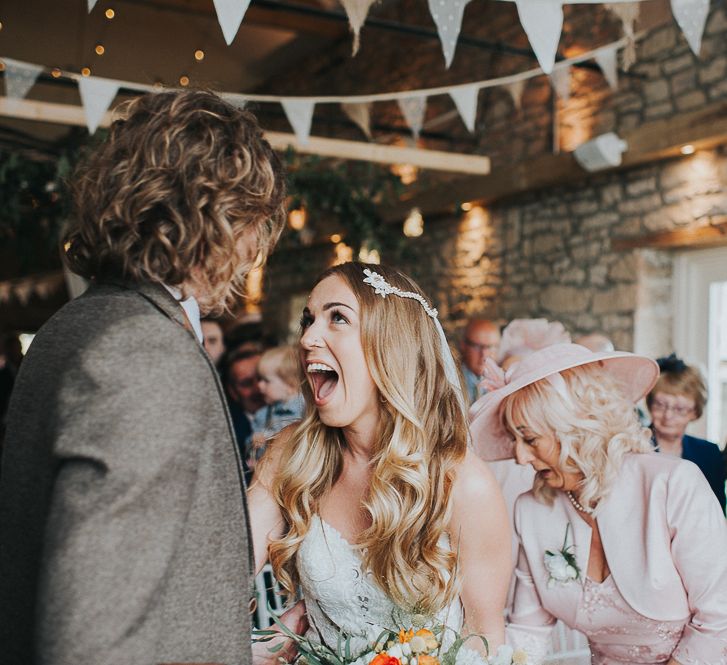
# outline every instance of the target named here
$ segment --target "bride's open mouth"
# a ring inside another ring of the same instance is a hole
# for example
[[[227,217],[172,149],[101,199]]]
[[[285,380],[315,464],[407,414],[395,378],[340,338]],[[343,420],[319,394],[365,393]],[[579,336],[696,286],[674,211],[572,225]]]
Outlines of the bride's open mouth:
[[[307,372],[312,386],[315,402],[317,406],[321,406],[326,403],[333,393],[337,385],[339,377],[337,372],[328,365],[320,362],[312,362],[307,365]]]

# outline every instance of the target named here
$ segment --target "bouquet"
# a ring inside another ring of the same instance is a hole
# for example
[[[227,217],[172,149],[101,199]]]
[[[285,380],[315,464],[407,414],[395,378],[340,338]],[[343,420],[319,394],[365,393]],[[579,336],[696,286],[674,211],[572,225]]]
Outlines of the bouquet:
[[[337,644],[333,647],[294,633],[273,615],[273,619],[280,630],[271,629],[254,631],[254,642],[268,642],[282,635],[293,641],[297,649],[297,654],[290,663],[282,658],[278,659],[285,665],[528,665],[528,658],[526,652],[503,645],[498,648],[497,653],[486,658],[478,652],[464,645],[470,639],[480,639],[489,653],[488,643],[484,636],[472,634],[465,637],[445,625],[433,622],[423,622],[418,626],[410,626],[382,630],[378,637],[363,652],[353,653],[351,646],[352,636],[339,631]],[[279,652],[285,645],[281,642],[270,648],[271,653]]]

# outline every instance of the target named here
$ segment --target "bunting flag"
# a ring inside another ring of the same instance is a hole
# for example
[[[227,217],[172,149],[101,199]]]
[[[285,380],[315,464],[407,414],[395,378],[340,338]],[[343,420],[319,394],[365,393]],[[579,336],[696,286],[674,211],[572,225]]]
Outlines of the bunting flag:
[[[398,100],[399,107],[409,128],[410,128],[415,139],[418,139],[422,128],[426,107],[427,100],[425,96],[417,96]]]
[[[613,47],[605,49],[596,52],[594,57],[604,76],[609,85],[613,90],[617,90],[618,86],[617,55],[617,49]]]
[[[610,11],[620,19],[622,23],[623,32],[627,42],[624,48],[622,62],[625,72],[636,62],[635,33],[635,23],[639,16],[640,12],[639,2],[619,2],[604,5],[606,9]]]
[[[369,140],[372,138],[370,127],[370,112],[372,104],[368,102],[366,103],[345,103],[341,104],[341,108],[348,118],[358,126]]]
[[[554,68],[550,76],[552,85],[558,97],[565,103],[570,99],[570,67],[567,65],[560,65]]]
[[[475,130],[475,125],[477,110],[479,86],[476,84],[465,86],[460,86],[450,89],[449,93],[454,102],[465,125],[472,134]]]
[[[515,106],[517,110],[521,110],[522,101],[522,97],[526,81],[525,79],[519,79],[508,84],[507,87],[512,97]]]
[[[224,36],[227,46],[231,45],[238,31],[242,21],[250,3],[250,0],[213,0],[218,20]]]
[[[87,126],[90,134],[94,134],[117,93],[119,88],[119,82],[115,80],[89,76],[80,78],[78,82],[80,95],[86,118]]]
[[[354,36],[352,51],[354,57],[358,52],[360,44],[360,31],[365,21],[371,6],[375,0],[340,0],[341,3],[345,10],[348,17],[350,26]]]
[[[672,12],[677,23],[682,30],[692,51],[695,55],[699,56],[701,48],[701,42],[709,10],[709,0],[671,0],[671,6]]]
[[[553,69],[554,64],[563,24],[563,12],[561,0],[515,0],[521,23],[528,37],[531,47],[535,53],[541,68],[546,74],[550,74]]]
[[[87,10],[89,14],[92,11],[96,4],[97,0],[87,0]]]
[[[23,99],[34,84],[44,67],[37,65],[23,62],[8,58],[2,58],[5,65],[5,84],[6,96],[10,98]]]
[[[465,7],[470,0],[428,0],[429,8],[432,17],[437,27],[445,60],[445,67],[449,68],[453,59],[461,27]]]
[[[315,102],[312,99],[300,99],[283,99],[281,103],[291,126],[298,140],[302,144],[306,144],[309,140]]]

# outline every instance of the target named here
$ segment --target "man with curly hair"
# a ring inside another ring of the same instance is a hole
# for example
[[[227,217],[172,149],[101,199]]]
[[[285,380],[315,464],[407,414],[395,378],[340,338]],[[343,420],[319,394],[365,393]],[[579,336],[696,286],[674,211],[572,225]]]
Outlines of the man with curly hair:
[[[247,665],[250,661],[251,548],[241,464],[218,375],[202,345],[200,315],[220,313],[241,293],[248,270],[268,255],[283,228],[285,189],[279,163],[253,116],[206,91],[149,94],[132,101],[111,128],[108,140],[87,158],[73,179],[77,217],[62,238],[69,267],[92,282],[87,292],[61,309],[39,332],[19,372],[9,410],[0,494],[0,657],[4,665],[33,663],[115,665],[169,662],[213,662]]]

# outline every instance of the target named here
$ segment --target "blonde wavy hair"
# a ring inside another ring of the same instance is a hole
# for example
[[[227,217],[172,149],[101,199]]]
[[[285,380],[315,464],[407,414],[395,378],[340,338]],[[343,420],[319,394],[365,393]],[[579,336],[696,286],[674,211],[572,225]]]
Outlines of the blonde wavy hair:
[[[121,107],[121,117],[112,124],[107,140],[81,162],[71,182],[77,216],[61,236],[66,262],[73,271],[88,278],[159,282],[194,292],[204,313],[219,313],[243,293],[246,276],[256,260],[263,261],[276,242],[285,224],[285,184],[279,160],[265,139],[255,117],[207,91],[148,93]]]
[[[365,570],[370,571],[377,583],[400,607],[432,612],[446,606],[457,592],[456,555],[440,541],[450,518],[452,488],[456,465],[464,458],[467,445],[467,422],[455,390],[446,379],[442,351],[435,324],[417,301],[390,295],[384,299],[363,281],[366,266],[382,275],[389,283],[403,290],[424,294],[410,278],[391,268],[349,262],[324,271],[315,284],[334,276],[342,279],[354,293],[360,307],[361,340],[369,371],[380,393],[381,410],[380,425],[374,437],[371,484],[363,505],[372,522],[359,538]],[[280,465],[272,490],[287,522],[287,531],[281,539],[272,542],[268,551],[276,576],[287,590],[292,591],[298,583],[296,555],[316,513],[322,496],[332,488],[342,472],[346,442],[340,429],[323,425],[314,406],[312,392],[307,381],[303,384],[308,414],[285,444],[280,456]]]
[[[515,437],[519,428],[525,426],[537,435],[553,435],[560,444],[560,466],[564,471],[580,472],[584,477],[579,489],[580,501],[584,506],[594,505],[607,496],[628,453],[645,453],[652,450],[650,431],[639,423],[634,405],[626,398],[618,384],[607,370],[594,362],[560,372],[567,389],[568,401],[546,380],[540,380],[517,391],[503,400],[500,413],[506,429]],[[536,476],[533,489],[537,498],[546,503],[552,503],[557,491]]]

